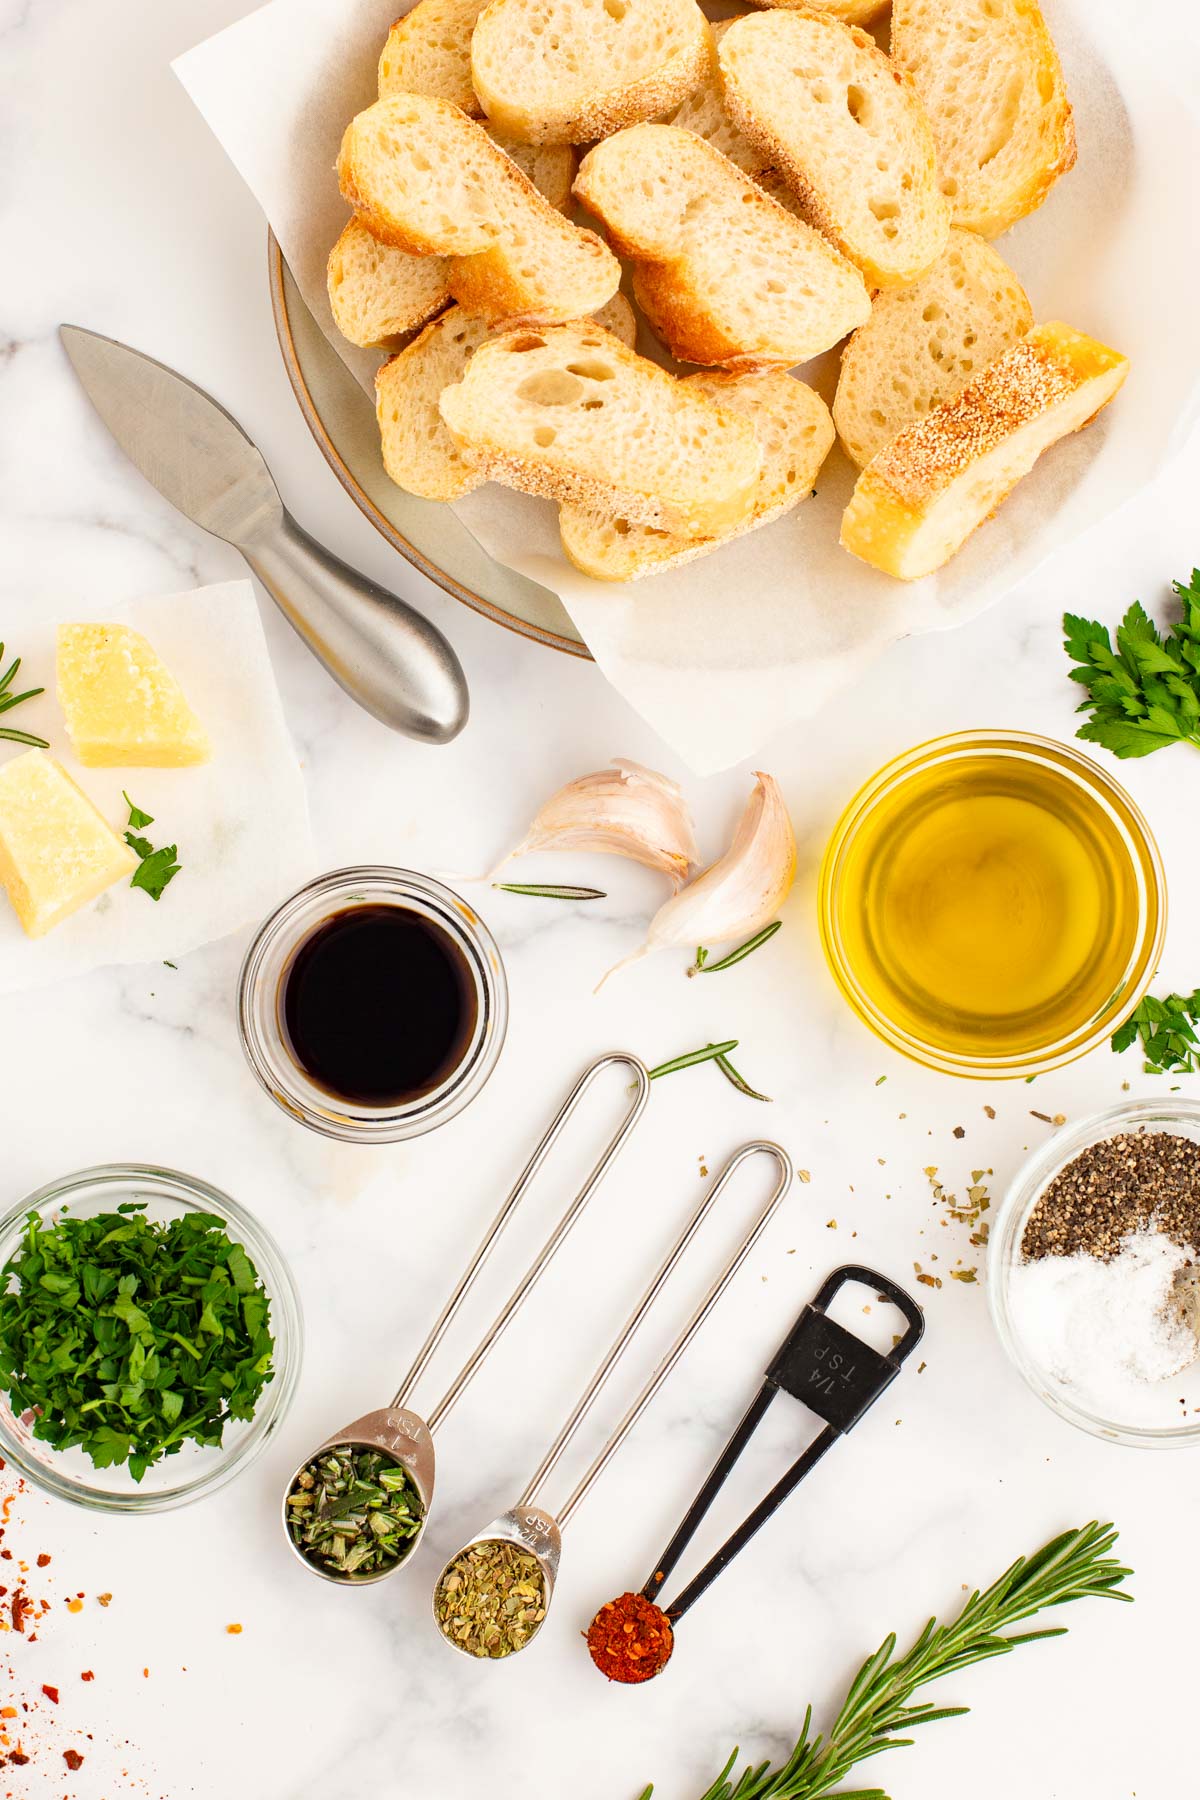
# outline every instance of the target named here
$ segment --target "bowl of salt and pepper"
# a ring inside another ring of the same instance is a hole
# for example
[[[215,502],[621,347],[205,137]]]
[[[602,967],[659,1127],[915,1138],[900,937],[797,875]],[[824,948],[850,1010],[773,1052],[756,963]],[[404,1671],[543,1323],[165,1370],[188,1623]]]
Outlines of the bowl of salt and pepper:
[[[403,870],[363,866],[323,876],[284,903],[260,930],[245,959],[239,986],[239,1018],[246,1059],[271,1099],[311,1129],[349,1141],[392,1142],[435,1128],[478,1094],[498,1060],[507,1020],[507,990],[498,948],[472,908],[440,884]],[[390,1402],[333,1432],[296,1468],[282,1495],[282,1524],[290,1549],[310,1572],[341,1587],[369,1586],[410,1564],[431,1515],[436,1465],[434,1434],[527,1299],[635,1130],[649,1099],[649,1073],[632,1053],[615,1052],[595,1060],[575,1082],[478,1245]],[[433,1618],[442,1639],[462,1655],[499,1661],[527,1647],[542,1628],[560,1575],[563,1528],[643,1415],[746,1260],[792,1183],[792,1163],[779,1145],[755,1141],[734,1152],[689,1217],[520,1496],[446,1562],[433,1588]],[[672,1652],[675,1625],[803,1478],[892,1382],[924,1331],[920,1308],[888,1278],[856,1264],[834,1272],[796,1320],[751,1404],[644,1588],[602,1607],[585,1635],[595,1665],[614,1681],[641,1682],[660,1672]],[[408,1404],[502,1234],[596,1078],[616,1066],[633,1078],[616,1128],[545,1242],[441,1398],[424,1413]],[[553,1514],[539,1503],[543,1489],[720,1196],[744,1164],[760,1158],[772,1163],[776,1181],[742,1238],[566,1500]],[[823,1426],[783,1477],[665,1611],[656,1599],[772,1400],[780,1391],[802,1402]],[[859,1282],[898,1308],[907,1328],[884,1356],[828,1316],[828,1306],[842,1286]],[[396,998],[406,997],[404,1043],[395,1045]]]

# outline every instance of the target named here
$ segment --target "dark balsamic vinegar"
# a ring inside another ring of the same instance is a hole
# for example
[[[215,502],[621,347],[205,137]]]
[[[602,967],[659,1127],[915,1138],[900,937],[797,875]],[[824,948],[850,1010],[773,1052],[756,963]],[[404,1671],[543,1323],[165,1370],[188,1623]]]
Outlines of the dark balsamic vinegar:
[[[325,919],[298,949],[282,980],[279,1011],[287,1045],[296,1063],[318,1084],[344,1101],[382,1107],[403,1105],[437,1089],[463,1059],[474,1033],[477,1014],[475,986],[464,953],[446,932],[424,916],[400,905],[361,903]]]

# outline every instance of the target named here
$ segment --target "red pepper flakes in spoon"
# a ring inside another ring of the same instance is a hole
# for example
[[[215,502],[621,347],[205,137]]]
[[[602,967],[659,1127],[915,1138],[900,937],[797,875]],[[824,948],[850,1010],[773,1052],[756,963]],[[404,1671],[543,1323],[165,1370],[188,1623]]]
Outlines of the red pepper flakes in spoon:
[[[673,1631],[667,1615],[641,1593],[626,1593],[599,1608],[585,1635],[590,1655],[597,1668],[611,1680],[626,1684],[640,1683],[655,1677],[667,1663],[673,1651]]]

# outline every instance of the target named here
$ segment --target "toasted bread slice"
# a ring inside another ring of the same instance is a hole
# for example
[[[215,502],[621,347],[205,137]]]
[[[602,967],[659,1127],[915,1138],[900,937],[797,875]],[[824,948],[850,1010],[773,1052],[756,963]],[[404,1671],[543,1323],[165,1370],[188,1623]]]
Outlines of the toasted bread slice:
[[[493,323],[515,320],[554,322],[587,316],[605,303],[619,286],[620,264],[595,234],[576,228],[550,205],[508,155],[483,130],[449,102],[406,93],[377,102],[348,125],[337,164],[341,189],[368,231],[385,242],[417,254],[448,256],[447,286],[459,303]]]
[[[628,128],[594,147],[583,160],[574,188],[579,200],[602,219],[618,252],[635,260],[635,297],[677,359],[714,366],[795,365],[825,350],[870,316],[870,300],[861,275],[821,234],[785,210],[719,150],[687,129],[651,123]]]
[[[943,256],[910,288],[880,292],[874,299],[870,320],[855,333],[843,351],[833,414],[841,441],[851,457],[861,468],[903,429],[947,401],[1034,325],[1032,308],[1016,275],[990,245],[974,234],[954,228]]]
[[[483,109],[471,82],[471,37],[486,0],[420,0],[391,27],[378,66],[378,98],[383,99],[397,93],[414,92],[449,101],[471,116],[481,116]]]
[[[900,579],[915,580],[941,567],[992,512],[1051,444],[1089,423],[1119,389],[1128,371],[1127,358],[1064,324],[1053,322],[1038,326],[1007,350],[954,398],[901,432],[862,471],[843,517],[841,543],[857,557]]]
[[[452,435],[488,478],[568,504],[617,510],[634,521],[692,536],[709,536],[747,518],[754,501],[763,456],[751,425],[733,412],[717,408],[655,364],[627,349],[615,336],[592,324],[576,324],[539,331],[512,331],[478,348],[460,383],[441,394],[440,411]]]
[[[556,210],[568,215],[570,208],[573,183],[577,169],[576,154],[570,146],[534,145],[524,144],[502,134],[485,121],[484,128]]]
[[[619,514],[564,507],[560,510],[560,532],[565,553],[581,571],[599,580],[632,582],[698,558],[736,536],[770,523],[811,495],[816,475],[832,444],[835,435],[828,408],[813,390],[780,369],[738,374],[705,371],[686,377],[682,383],[721,407],[745,416],[751,422],[763,452],[763,462],[750,515],[742,523],[719,535],[699,540],[632,523]]]
[[[452,305],[398,355],[380,367],[376,375],[376,400],[384,466],[391,480],[408,492],[433,500],[450,501],[483,484],[487,477],[464,456],[442,420],[438,405],[442,391],[460,380],[472,354],[489,336],[485,322]],[[636,340],[636,321],[630,302],[619,292],[598,312],[597,321],[632,349]]]
[[[752,0],[753,4],[762,8],[809,11],[826,14],[848,25],[863,26],[879,18],[887,9],[890,0]]]
[[[949,206],[938,185],[933,135],[914,87],[864,32],[823,14],[776,10],[738,19],[725,35],[718,50],[726,111],[795,190],[805,216],[857,264],[872,287],[906,286],[917,279],[944,250],[949,230]]]
[[[688,130],[707,141],[751,177],[757,178],[770,167],[769,158],[734,125],[724,106],[718,68],[715,63],[705,80],[676,108],[663,116],[660,122]],[[728,19],[712,25],[714,41],[717,47],[734,20]]]
[[[675,106],[706,78],[713,65],[712,31],[696,0],[491,0],[478,19],[472,41],[472,81],[487,116],[507,135],[531,143],[588,143]]]
[[[435,256],[417,256],[376,239],[353,215],[333,247],[327,264],[327,285],[331,310],[338,329],[347,340],[362,347],[397,348],[415,331],[450,303],[447,259]]]
[[[1056,49],[1036,0],[959,0],[952,6],[941,0],[894,0],[890,47],[894,61],[910,75],[928,112],[937,146],[941,186],[950,200],[954,221],[991,238],[1042,204],[1054,182],[1075,164],[1076,146],[1073,118]]]

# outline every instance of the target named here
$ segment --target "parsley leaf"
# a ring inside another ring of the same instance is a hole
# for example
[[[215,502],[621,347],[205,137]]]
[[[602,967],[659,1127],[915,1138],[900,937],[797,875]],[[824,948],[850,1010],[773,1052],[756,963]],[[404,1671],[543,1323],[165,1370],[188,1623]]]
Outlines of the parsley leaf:
[[[33,1436],[59,1450],[79,1446],[98,1468],[127,1465],[133,1481],[188,1442],[219,1445],[228,1419],[250,1419],[274,1369],[269,1300],[246,1249],[230,1240],[222,1219],[211,1213],[191,1213],[163,1224],[126,1209],[87,1218],[46,1219],[31,1211],[20,1247],[0,1273],[0,1391],[7,1391],[13,1411],[37,1413]]]
[[[1105,626],[1069,613],[1064,615],[1065,650],[1075,664],[1069,677],[1086,688],[1088,696],[1077,709],[1093,716],[1078,730],[1078,738],[1103,745],[1121,759],[1141,757],[1174,743],[1187,742],[1200,748],[1200,570],[1193,571],[1190,584],[1172,584],[1184,610],[1174,632],[1163,636],[1138,601],[1131,605],[1116,632],[1115,647]]]
[[[125,840],[141,860],[131,879],[130,886],[147,892],[152,900],[158,901],[168,884],[180,870],[181,866],[177,860],[177,844],[157,849],[138,831],[154,822],[153,818],[135,806],[127,794],[122,792],[129,809],[129,827],[124,834]]]
[[[1147,1073],[1174,1071],[1200,1074],[1200,1036],[1196,1028],[1200,1023],[1200,988],[1189,995],[1170,994],[1163,1000],[1147,995],[1111,1039],[1113,1051],[1122,1052],[1140,1039],[1144,1056],[1144,1068]]]

